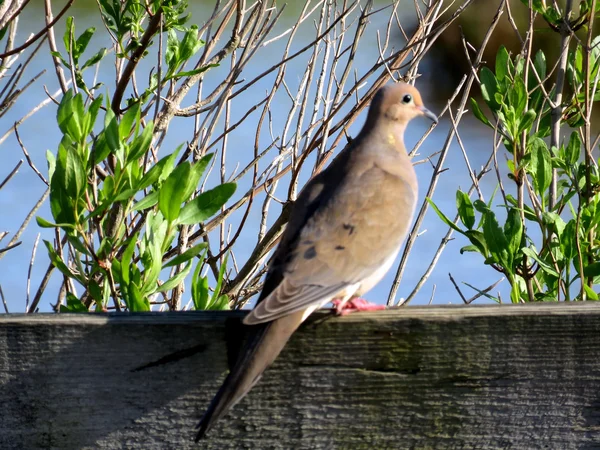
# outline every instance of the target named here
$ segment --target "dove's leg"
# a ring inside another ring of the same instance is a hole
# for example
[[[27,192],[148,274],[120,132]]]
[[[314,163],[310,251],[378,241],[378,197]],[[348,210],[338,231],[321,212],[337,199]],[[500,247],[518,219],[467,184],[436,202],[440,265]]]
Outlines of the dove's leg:
[[[349,314],[353,312],[362,311],[371,311],[387,309],[385,305],[380,305],[371,303],[364,299],[359,297],[354,297],[347,301],[344,301],[344,299],[336,299],[332,300],[337,315],[345,315]]]

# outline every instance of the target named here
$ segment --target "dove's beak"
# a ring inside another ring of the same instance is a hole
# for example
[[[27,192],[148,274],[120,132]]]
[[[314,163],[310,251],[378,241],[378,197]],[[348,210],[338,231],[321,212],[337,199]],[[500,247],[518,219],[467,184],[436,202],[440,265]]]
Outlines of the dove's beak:
[[[423,106],[416,107],[421,113],[424,116],[430,119],[435,123],[437,124],[438,122],[438,117],[433,113],[429,110]]]

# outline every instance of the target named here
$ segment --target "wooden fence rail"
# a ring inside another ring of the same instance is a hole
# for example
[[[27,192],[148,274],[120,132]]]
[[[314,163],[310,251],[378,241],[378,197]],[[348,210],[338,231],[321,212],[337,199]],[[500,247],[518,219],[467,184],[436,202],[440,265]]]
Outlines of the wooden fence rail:
[[[224,377],[229,359],[234,357],[243,337],[242,312],[97,315],[0,315],[0,449],[58,449],[105,448],[174,449],[197,448],[216,449],[271,448],[294,449],[372,449],[517,448],[600,449],[600,304],[580,304],[543,304],[514,306],[414,307],[335,318],[320,312],[296,333],[283,353],[251,393],[199,444],[193,444],[194,427]]]

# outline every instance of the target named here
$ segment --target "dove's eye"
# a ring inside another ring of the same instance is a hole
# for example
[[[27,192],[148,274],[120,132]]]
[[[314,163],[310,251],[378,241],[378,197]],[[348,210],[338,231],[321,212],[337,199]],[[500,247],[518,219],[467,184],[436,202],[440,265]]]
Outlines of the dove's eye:
[[[409,94],[405,94],[402,99],[402,103],[407,104],[408,104],[412,103],[413,99],[411,95]]]

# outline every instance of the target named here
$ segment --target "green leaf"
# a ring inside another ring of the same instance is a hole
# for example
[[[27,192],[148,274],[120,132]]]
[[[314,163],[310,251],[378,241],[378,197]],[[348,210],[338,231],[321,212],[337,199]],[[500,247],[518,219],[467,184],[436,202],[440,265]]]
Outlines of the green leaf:
[[[511,291],[510,295],[511,301],[514,304],[520,303],[521,299],[521,292],[523,292],[524,291],[523,286],[525,284],[523,278],[517,275],[516,277],[515,275],[515,280],[512,284],[511,287]]]
[[[69,67],[69,64],[65,58],[58,52],[50,52],[51,55],[61,60],[59,61],[62,62],[65,67]]]
[[[83,125],[85,114],[86,116],[84,105],[83,97],[81,92],[73,97],[72,104],[72,108],[73,114],[69,121],[68,127],[70,136],[77,142],[82,142],[86,137],[83,132],[84,128]]]
[[[502,44],[497,53],[496,57],[495,70],[497,79],[499,83],[503,81],[507,75],[509,55],[507,49]]]
[[[36,220],[36,221],[39,226],[43,228],[61,228],[72,229],[76,228],[71,224],[67,223],[65,223],[58,224],[50,222],[38,216],[37,215]]]
[[[191,166],[189,162],[185,161],[176,167],[159,189],[159,200],[158,198],[159,209],[167,221],[174,222],[179,216],[184,198],[183,198],[191,170]]]
[[[134,283],[130,283],[127,287],[126,303],[128,308],[131,312],[146,312],[150,311],[150,305],[148,299],[144,296],[142,294],[139,288]]]
[[[538,194],[543,198],[547,190],[551,183],[552,175],[552,165],[551,156],[545,142],[539,138],[531,138],[529,145],[529,151],[531,155],[531,163],[529,169],[533,176],[534,186]]]
[[[57,109],[57,123],[60,129],[63,134],[68,134],[68,127],[70,119],[73,114],[72,104],[73,92],[70,88],[67,92],[65,92]]]
[[[58,254],[51,243],[45,239],[44,242],[48,251],[49,257],[54,267],[55,267],[65,275],[69,278],[74,279],[78,281],[83,285],[85,285],[85,281],[77,274],[76,274],[66,265],[62,259]]]
[[[178,152],[177,151],[160,159],[144,176],[140,181],[138,185],[138,190],[142,190],[160,180],[161,175],[166,167],[172,168]]]
[[[102,95],[99,95],[90,105],[88,109],[88,113],[85,115],[83,123],[83,132],[85,136],[88,136],[93,130],[102,102]]]
[[[174,169],[174,165],[170,163],[167,163],[162,166],[162,170],[158,179],[159,184],[165,181],[169,176]],[[177,154],[178,154],[181,149],[183,145],[179,145],[175,150],[169,157],[169,160],[174,162],[175,159]]]
[[[478,199],[473,202],[473,204],[475,209],[482,214],[483,214],[489,211],[490,209],[489,207],[486,203],[479,199]]]
[[[516,77],[513,83],[512,88],[509,92],[510,105],[514,107],[516,116],[516,119],[519,119],[522,114],[524,113],[527,100],[527,91],[523,81],[521,77]]]
[[[170,72],[174,72],[179,66],[181,62],[179,55],[179,48],[180,44],[176,33],[174,29],[170,29],[167,34],[167,44],[165,56],[166,61]]]
[[[76,225],[79,222],[76,219],[72,200],[65,191],[64,187],[62,186],[58,177],[54,176],[51,182],[50,199],[50,205],[53,217],[56,222],[62,224],[68,224],[72,226]]]
[[[550,229],[551,229],[560,239],[562,235],[566,226],[566,224],[559,214],[552,212],[543,212],[542,215],[543,223],[547,224]]]
[[[213,310],[228,310],[230,309],[229,304],[229,297],[226,295],[222,295],[218,297],[218,299],[211,305],[210,309]]]
[[[462,234],[464,234],[464,232],[446,216],[445,216],[433,202],[430,198],[426,198],[427,201],[436,213],[445,224],[454,230]]]
[[[586,293],[589,300],[598,301],[599,299],[598,294],[591,288],[588,285],[584,284],[583,287]]]
[[[541,14],[543,14],[544,10],[545,10],[545,6],[542,0],[533,0],[531,1],[532,9],[535,11]],[[529,0],[521,0],[524,5],[529,6]]]
[[[208,245],[207,243],[203,242],[192,247],[163,265],[163,269],[166,268],[184,263],[196,256],[205,249]]]
[[[518,130],[519,134],[526,130],[528,133],[536,117],[536,113],[533,109],[529,109],[520,119],[519,128]]]
[[[573,165],[577,163],[579,159],[581,152],[582,145],[578,131],[573,131],[570,136],[569,142],[567,147],[565,156],[567,161],[566,161],[569,165]]]
[[[89,67],[96,65],[99,62],[105,57],[108,52],[106,48],[103,47],[91,57],[82,65],[81,69],[82,71]]]
[[[511,264],[519,255],[522,239],[523,226],[518,209],[510,207],[504,227],[504,233],[508,242],[508,249],[511,260]]]
[[[152,141],[153,133],[153,122],[149,121],[140,136],[136,137],[134,141],[132,142],[129,153],[127,158],[128,162],[134,161],[142,157],[147,152],[150,147]]]
[[[113,200],[114,202],[118,202],[133,200],[135,196],[138,191],[137,189],[126,189],[117,195]]]
[[[551,24],[558,28],[559,28],[562,20],[562,16],[561,15],[554,7],[550,6],[549,6],[543,11],[543,15],[546,20]]]
[[[67,313],[88,313],[88,308],[73,294],[69,292],[66,295],[66,299],[67,303],[66,307],[63,305],[61,305],[60,312]]]
[[[550,135],[551,129],[552,120],[550,112],[546,113],[544,113],[544,114],[539,122],[538,128],[538,132],[536,134],[537,137],[542,138],[548,137]]]
[[[60,145],[56,162],[55,170],[51,184],[55,187],[57,183],[62,187],[67,195],[73,199],[78,199],[86,184],[86,176],[84,166],[79,155],[71,145],[67,147]]]
[[[105,126],[104,135],[109,148],[115,154],[121,147],[121,141],[119,135],[119,127],[115,116],[113,112],[109,109],[106,113],[105,118]]]
[[[198,25],[191,25],[188,31],[185,33],[183,38],[179,47],[179,57],[182,62],[189,60],[192,56],[196,54],[199,49],[202,48],[205,43],[202,39],[199,38],[198,29]]]
[[[512,272],[512,269],[508,253],[508,242],[501,227],[499,225],[496,217],[494,211],[487,211],[483,217],[483,234],[492,259],[496,262],[502,265],[503,268]]]
[[[171,79],[177,79],[183,77],[190,77],[204,72],[211,68],[220,66],[218,65],[220,64],[208,64],[208,65],[195,69],[187,71],[181,71],[175,74],[165,77],[164,81],[167,81]]]
[[[107,143],[106,138],[106,133],[103,131],[98,134],[95,140],[93,146],[93,156],[94,164],[98,164],[105,160],[110,153],[110,149]]]
[[[142,292],[147,293],[154,292],[162,266],[162,258],[164,250],[167,245],[170,238],[167,234],[168,223],[160,213],[151,213],[147,215],[147,222],[146,224],[147,234],[145,238],[142,242],[145,246],[142,255],[142,262],[146,269],[144,273],[144,283],[142,287]],[[173,235],[173,229],[170,234]]]
[[[46,156],[48,163],[48,175],[50,180],[52,180],[56,165],[56,158],[54,154],[48,150],[46,152]]]
[[[179,285],[185,278],[189,273],[193,264],[190,260],[185,267],[179,272],[161,285],[157,287],[155,292],[165,292],[173,289]]]
[[[73,55],[76,60],[83,54],[87,47],[92,37],[95,32],[95,27],[90,27],[83,32],[76,41],[74,50]]]
[[[191,225],[201,223],[215,214],[228,200],[232,196],[236,189],[236,183],[226,183],[204,192],[186,204],[182,210],[177,222],[178,224],[187,225]]]
[[[484,66],[481,70],[480,75],[481,87],[482,95],[484,99],[490,108],[494,111],[499,111],[499,105],[495,99],[495,94],[498,93],[498,84],[496,78],[490,69]]]
[[[456,191],[456,203],[459,215],[461,221],[468,229],[472,229],[474,225],[475,221],[475,215],[473,206],[471,201],[468,195],[460,190]]]
[[[85,137],[83,130],[84,113],[83,100],[81,93],[73,96],[71,89],[64,94],[57,112],[57,122],[61,131],[62,131],[65,136],[69,136],[74,142],[81,142]]]
[[[71,47],[71,36],[74,35],[75,30],[74,23],[74,16],[70,16],[66,18],[66,22],[65,31],[63,35],[63,41],[65,48],[68,53],[71,53],[73,49]]]
[[[121,257],[120,264],[120,276],[122,284],[130,284],[130,269],[133,258],[134,251],[138,236],[138,233],[135,233],[130,239]]]
[[[514,69],[515,78],[522,78],[521,75],[523,74],[525,65],[525,61],[523,57],[519,54],[518,53],[515,59],[515,71]]]
[[[526,255],[536,261],[542,270],[548,274],[553,276],[559,278],[559,274],[554,268],[554,267],[542,260],[534,250],[527,247],[525,247],[520,250]]]
[[[209,289],[208,276],[202,277],[196,277],[196,281],[192,284],[192,297],[194,304],[195,310],[206,310],[209,305]],[[202,265],[202,264],[198,263],[196,271],[197,273]]]
[[[138,202],[133,205],[133,211],[139,211],[144,210],[152,207],[158,203],[159,195],[159,191],[153,191]]]
[[[224,275],[226,270],[228,258],[229,254],[226,254],[221,265],[219,269],[219,273],[217,279],[217,284],[211,298],[211,305],[215,304],[221,292],[222,283],[224,278]]]
[[[198,185],[200,179],[205,170],[214,154],[210,153],[201,158],[199,161],[192,165],[190,176],[189,176],[183,196],[184,201],[187,201],[196,189]]]
[[[134,124],[139,124],[140,118],[140,103],[136,102],[126,111],[121,120],[119,124],[119,138],[124,141],[128,139],[130,135]]]
[[[535,56],[534,61],[534,66],[536,71],[538,75],[541,80],[544,80],[546,76],[546,59],[544,54],[542,50],[538,50],[538,51]],[[532,77],[537,81],[538,80],[534,77],[536,76]],[[541,0],[536,1],[541,2]]]
[[[475,230],[468,230],[465,234],[477,251],[485,257],[489,256],[489,253],[484,235],[482,232]],[[472,251],[470,249],[465,251]]]
[[[588,278],[592,278],[596,277],[600,275],[600,262],[594,262],[584,267],[584,275]]]
[[[90,281],[88,287],[89,292],[96,303],[102,305],[103,303],[103,293],[101,288],[99,284],[94,279],[90,278]]]
[[[564,256],[567,261],[572,260],[577,254],[577,244],[576,240],[577,228],[577,224],[575,219],[571,219],[565,226],[564,231],[560,237],[559,241],[560,245],[560,249]],[[593,263],[595,264],[599,264],[598,270],[600,270],[600,263]]]
[[[474,116],[480,121],[486,125],[493,128],[492,124],[490,122],[482,111],[476,100],[473,98],[470,99],[471,103],[471,108]]]

